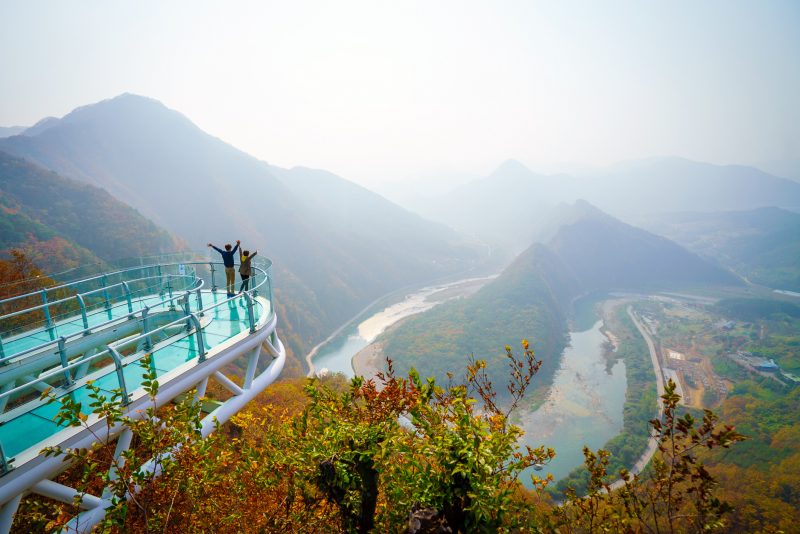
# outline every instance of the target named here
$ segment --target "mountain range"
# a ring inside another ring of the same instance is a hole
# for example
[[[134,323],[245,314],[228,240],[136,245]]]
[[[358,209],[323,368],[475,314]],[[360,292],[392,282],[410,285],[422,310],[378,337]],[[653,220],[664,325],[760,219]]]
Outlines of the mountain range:
[[[712,165],[676,158],[656,158],[617,165],[604,171],[571,176],[535,174],[519,162],[508,160],[489,176],[464,185],[415,207],[422,217],[328,171],[299,167],[284,169],[257,159],[204,132],[183,115],[152,99],[127,94],[77,109],[62,118],[49,117],[15,135],[0,139],[0,150],[52,172],[103,189],[196,250],[209,241],[219,245],[237,239],[275,260],[277,307],[285,321],[288,344],[293,352],[303,353],[363,307],[386,292],[471,270],[484,260],[481,243],[491,244],[493,257],[511,259],[535,242],[544,243],[553,262],[561,264],[560,278],[572,280],[570,294],[597,290],[699,283],[737,284],[736,277],[669,242],[611,217],[643,221],[645,214],[698,210],[715,211],[773,206],[800,207],[800,184],[749,167]],[[17,210],[47,228],[42,209],[35,214]],[[724,257],[705,254],[705,258],[735,269]],[[6,204],[25,207],[26,203],[8,193]],[[96,253],[76,239],[72,242],[103,259],[109,252]],[[587,198],[567,209],[559,204]],[[38,227],[34,235],[56,235]],[[536,245],[530,254],[545,254]],[[25,227],[18,217],[15,228]]]
[[[63,177],[23,160],[0,151],[0,250],[20,248],[45,272],[55,272],[87,264],[109,262],[125,257],[152,255],[180,250],[185,244],[100,188]]]
[[[424,314],[410,318],[385,334],[381,340],[385,354],[394,360],[395,368],[402,372],[413,366],[424,376],[433,374],[442,380],[447,380],[447,373],[463,367],[464,356],[471,353],[487,360],[489,376],[495,384],[503,384],[506,374],[504,346],[515,340],[533,339],[538,355],[545,361],[538,377],[546,384],[555,370],[565,343],[568,317],[574,300],[586,294],[611,291],[653,291],[742,284],[740,279],[726,270],[688,251],[671,241],[620,221],[584,201],[558,207],[551,223],[552,235],[546,243],[536,242],[523,252],[494,280],[470,297],[443,304]]]
[[[504,163],[487,177],[469,182],[443,195],[417,200],[411,207],[423,215],[484,239],[515,254],[527,247],[552,217],[558,203],[585,199],[606,212],[630,222],[638,223],[651,214],[693,211],[710,212],[753,209],[773,206],[795,209],[800,208],[800,183],[771,175],[755,168],[735,165],[720,166],[672,157],[623,162],[604,170],[571,175],[546,175],[535,173],[517,161],[511,160]]]
[[[300,168],[285,170],[269,165],[200,130],[184,116],[151,99],[128,94],[77,109],[60,119],[46,119],[19,135],[0,140],[0,149],[72,178],[106,189],[164,228],[185,239],[193,249],[212,242],[218,245],[240,239],[244,245],[274,259],[276,278],[276,304],[284,322],[284,336],[295,353],[304,352],[371,300],[392,290],[469,269],[480,259],[477,250],[444,225],[432,223],[353,183],[326,172]]]

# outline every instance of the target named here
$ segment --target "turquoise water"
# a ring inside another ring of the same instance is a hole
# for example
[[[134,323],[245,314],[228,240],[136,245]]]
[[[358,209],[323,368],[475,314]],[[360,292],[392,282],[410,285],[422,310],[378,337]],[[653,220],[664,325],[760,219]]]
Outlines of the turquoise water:
[[[348,377],[353,377],[352,359],[354,355],[374,341],[387,328],[403,318],[429,310],[442,301],[429,300],[429,297],[435,293],[457,286],[466,281],[460,281],[454,283],[427,287],[408,295],[400,302],[391,305],[374,314],[356,325],[349,327],[338,339],[323,346],[313,358],[313,364],[317,373],[323,372],[341,373]]]
[[[58,425],[53,419],[58,411],[58,404],[45,405],[41,400],[34,400],[18,408],[0,415],[0,442],[7,457],[12,457],[36,445],[64,429],[65,425]],[[249,329],[248,315],[244,296],[222,304],[206,313],[211,320],[203,329],[205,346],[208,350]],[[156,373],[160,377],[188,362],[196,359],[199,353],[194,332],[171,337],[170,344],[152,352],[152,365]],[[110,397],[113,390],[121,387],[114,366],[106,364],[103,368],[93,372],[61,396],[69,396],[82,404],[82,412],[87,414],[91,411],[88,397],[89,391],[85,383],[89,378],[106,395]],[[122,368],[128,392],[131,393],[141,387],[144,372],[138,361],[131,361]],[[203,291],[203,299],[206,306],[228,300],[222,294]],[[263,314],[270,312],[267,302],[257,300],[253,310],[256,322]],[[156,297],[148,302],[154,312],[164,310],[168,307]],[[119,316],[127,316],[127,307]],[[26,336],[22,339],[30,340],[34,336]],[[58,328],[63,330],[64,323],[60,323]],[[103,320],[96,319],[98,324]]]
[[[521,425],[526,432],[522,442],[533,447],[544,445],[555,449],[558,457],[536,474],[544,476],[551,472],[556,480],[561,478],[583,463],[582,447],[586,445],[593,449],[599,448],[621,431],[623,422],[623,410],[627,385],[624,362],[617,361],[608,373],[602,347],[607,338],[601,332],[602,322],[595,317],[588,330],[570,332],[570,345],[564,351],[559,370],[555,373],[552,387],[544,404],[535,412],[522,415]],[[339,372],[349,377],[353,376],[351,361],[353,356],[371,343],[380,332],[403,317],[422,312],[433,307],[424,299],[432,293],[428,290],[411,295],[403,302],[387,308],[352,327],[336,342],[322,347],[313,360],[317,371]],[[531,477],[527,473],[522,479],[527,485]]]
[[[623,423],[623,410],[627,383],[624,363],[618,360],[608,373],[602,347],[606,337],[601,333],[602,321],[597,321],[590,329],[582,332],[570,332],[570,345],[565,349],[559,369],[554,376],[554,380],[546,401],[537,411],[524,417],[522,426],[526,433],[522,442],[533,447],[543,445],[555,449],[557,456],[553,461],[536,474],[541,477],[552,474],[556,480],[565,476],[573,469],[583,463],[582,447],[586,445],[593,449],[599,448],[621,431]],[[522,480],[528,485],[530,477],[528,473]]]

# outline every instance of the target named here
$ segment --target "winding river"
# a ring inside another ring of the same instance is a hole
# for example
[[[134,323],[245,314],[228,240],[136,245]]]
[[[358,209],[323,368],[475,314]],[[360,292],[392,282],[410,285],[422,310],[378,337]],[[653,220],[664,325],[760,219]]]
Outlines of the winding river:
[[[312,358],[313,367],[317,373],[341,373],[351,378],[354,373],[352,363],[353,356],[370,344],[389,327],[406,317],[426,311],[443,302],[471,294],[495,276],[479,278],[469,278],[446,284],[442,284],[426,287],[409,294],[401,301],[387,307],[356,324],[346,327],[340,335],[316,348]]]
[[[601,447],[622,430],[626,383],[624,362],[619,361],[607,372],[602,344],[607,340],[601,329],[603,324],[599,318],[589,330],[570,332],[570,344],[564,351],[560,366],[554,376],[553,384],[543,405],[532,413],[523,413],[519,422],[526,432],[522,442],[533,447],[544,445],[555,449],[558,456],[537,475],[546,476],[549,472],[557,481],[583,462],[582,447],[586,445],[593,449]],[[349,377],[353,376],[352,359],[354,355],[374,341],[378,335],[404,317],[425,312],[441,302],[463,296],[475,290],[475,279],[444,285],[427,287],[410,294],[402,301],[387,307],[364,320],[347,328],[335,339],[319,347],[312,359],[317,372],[339,372]],[[522,480],[531,478],[526,475]]]
[[[545,403],[533,413],[524,415],[519,423],[525,431],[523,443],[532,447],[543,445],[554,448],[557,454],[556,458],[536,475],[543,477],[549,473],[557,480],[564,477],[573,469],[583,463],[582,449],[585,444],[594,450],[601,447],[610,439],[621,432],[623,424],[623,410],[627,383],[624,362],[618,360],[608,372],[602,348],[606,338],[601,330],[603,323],[599,319],[589,330],[570,333],[570,345],[564,350],[559,368],[555,373],[553,383]],[[527,482],[530,477],[525,475],[522,480]]]

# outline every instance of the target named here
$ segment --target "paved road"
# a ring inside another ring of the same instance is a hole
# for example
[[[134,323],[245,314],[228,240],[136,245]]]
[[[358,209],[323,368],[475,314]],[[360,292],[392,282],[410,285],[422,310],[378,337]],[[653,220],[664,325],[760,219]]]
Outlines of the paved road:
[[[651,358],[655,375],[658,399],[658,417],[661,418],[663,414],[663,405],[661,401],[661,397],[664,393],[664,381],[660,361],[652,339],[648,330],[638,319],[633,312],[631,306],[627,306],[627,312],[629,316],[646,342]],[[630,470],[631,474],[639,474],[647,465],[657,449],[657,440],[651,435],[647,448],[643,454]],[[623,486],[624,482],[620,479],[611,484],[611,490],[617,489]]]

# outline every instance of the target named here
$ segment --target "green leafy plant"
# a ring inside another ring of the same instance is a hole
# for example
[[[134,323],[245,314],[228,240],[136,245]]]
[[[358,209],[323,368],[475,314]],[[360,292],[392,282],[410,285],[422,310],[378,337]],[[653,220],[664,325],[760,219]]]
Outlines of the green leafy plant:
[[[585,465],[590,474],[587,496],[580,497],[572,490],[567,491],[568,501],[553,512],[559,529],[565,532],[696,532],[718,529],[724,526],[723,516],[732,510],[730,505],[716,497],[717,483],[699,458],[699,452],[720,447],[726,448],[746,438],[731,426],[718,424],[717,416],[705,409],[702,421],[698,421],[690,414],[679,415],[678,406],[680,396],[675,392],[676,384],[670,379],[661,398],[664,406],[663,418],[650,421],[659,452],[652,460],[651,468],[644,476],[632,475],[624,469],[619,472],[621,483],[616,490],[607,479],[609,452],[602,450],[595,453],[584,447]]]

